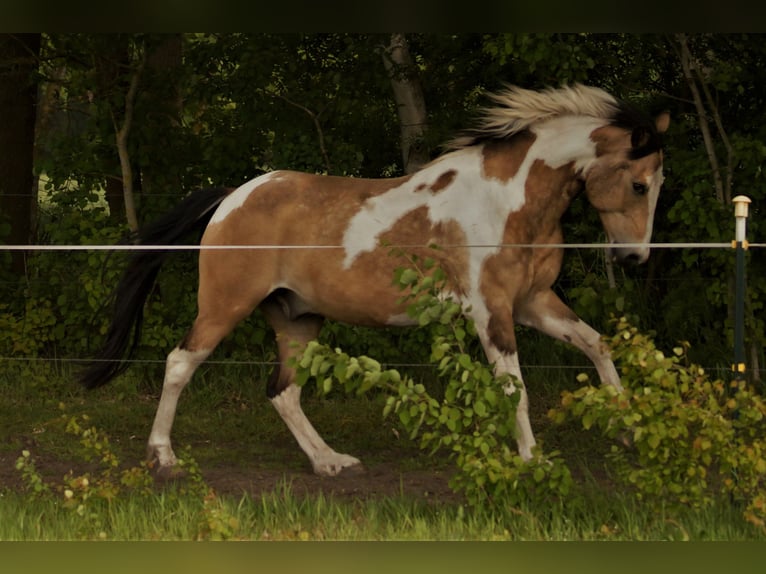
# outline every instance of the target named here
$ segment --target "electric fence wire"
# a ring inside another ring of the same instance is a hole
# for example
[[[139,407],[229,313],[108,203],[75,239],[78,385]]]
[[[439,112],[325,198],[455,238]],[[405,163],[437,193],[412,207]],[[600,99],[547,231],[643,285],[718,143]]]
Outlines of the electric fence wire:
[[[127,244],[107,245],[96,244],[90,245],[20,245],[0,245],[0,251],[148,251],[156,250],[171,251],[236,250],[251,250],[346,249],[341,245],[144,245]],[[456,249],[460,248],[475,249],[519,248],[530,249],[609,249],[615,245],[606,243],[557,243],[553,244],[461,244],[439,245],[438,249]],[[622,243],[618,245],[623,248],[638,248],[649,247],[653,249],[733,249],[733,243],[711,242],[682,242],[678,243]],[[0,356],[0,361],[78,363],[94,362],[94,359],[76,358],[16,357]],[[265,367],[278,365],[277,361],[231,360],[222,360],[208,359],[206,365],[222,365],[233,366],[240,365]],[[523,364],[522,368],[539,368],[562,370],[593,370],[593,366]],[[381,365],[385,368],[437,368],[430,363],[389,363]],[[131,364],[164,364],[166,359],[132,359],[125,361]],[[422,248],[424,245],[385,245],[391,249],[403,249]],[[766,243],[748,243],[748,248],[758,249],[766,247]],[[723,367],[701,367],[707,371],[728,371]],[[758,373],[766,372],[766,369],[756,369]]]

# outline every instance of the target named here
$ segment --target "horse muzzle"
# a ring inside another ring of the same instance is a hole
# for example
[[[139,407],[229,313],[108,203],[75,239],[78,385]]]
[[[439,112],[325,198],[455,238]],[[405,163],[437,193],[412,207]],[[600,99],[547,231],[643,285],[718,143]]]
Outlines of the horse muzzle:
[[[608,255],[612,261],[628,266],[638,265],[646,262],[649,256],[650,250],[648,247],[620,247],[619,244],[613,244],[608,250]]]

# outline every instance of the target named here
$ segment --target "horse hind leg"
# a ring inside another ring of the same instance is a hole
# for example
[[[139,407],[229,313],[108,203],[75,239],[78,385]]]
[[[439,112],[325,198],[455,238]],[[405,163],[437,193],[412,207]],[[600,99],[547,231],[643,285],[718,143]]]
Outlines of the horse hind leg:
[[[315,429],[303,411],[300,404],[301,387],[295,385],[295,371],[288,363],[309,341],[316,339],[322,326],[323,318],[312,314],[305,314],[295,317],[284,299],[272,297],[260,306],[266,318],[275,330],[279,354],[279,363],[272,373],[267,385],[267,396],[310,461],[315,474],[325,476],[334,476],[343,472],[363,470],[361,462],[353,456],[336,452],[326,443]]]
[[[240,317],[232,317],[230,321],[209,320],[202,316],[198,316],[194,324],[183,340],[170,352],[167,358],[162,391],[147,445],[147,459],[154,469],[159,479],[170,479],[182,474],[177,467],[177,459],[173,451],[170,437],[179,398],[183,390],[200,364],[209,356],[220,341],[233,327]]]

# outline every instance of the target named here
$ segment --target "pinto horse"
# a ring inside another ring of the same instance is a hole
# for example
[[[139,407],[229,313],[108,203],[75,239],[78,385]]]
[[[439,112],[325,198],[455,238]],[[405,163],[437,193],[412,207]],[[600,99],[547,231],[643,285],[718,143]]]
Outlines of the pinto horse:
[[[116,290],[112,321],[99,354],[80,376],[87,388],[100,387],[125,369],[139,340],[143,308],[161,264],[171,247],[193,231],[203,231],[199,256],[198,314],[188,333],[168,355],[162,392],[148,443],[148,454],[160,474],[171,474],[177,461],[171,446],[171,430],[180,394],[197,368],[232,329],[258,307],[275,332],[280,358],[267,384],[267,395],[319,475],[335,475],[346,469],[362,468],[359,460],[329,447],[303,413],[294,371],[288,360],[319,333],[324,318],[355,325],[404,326],[413,324],[391,279],[399,263],[390,253],[390,246],[408,246],[411,253],[427,253],[447,272],[449,290],[474,324],[487,358],[497,374],[510,373],[518,382],[505,388],[506,394],[520,392],[515,424],[518,452],[528,461],[536,444],[528,416],[528,397],[522,381],[514,324],[528,325],[578,348],[594,362],[602,383],[621,389],[620,379],[599,333],[579,319],[551,290],[563,260],[561,218],[575,196],[582,191],[598,213],[609,240],[609,255],[616,261],[638,263],[647,260],[655,208],[663,179],[660,136],[669,126],[666,112],[651,120],[599,88],[577,85],[535,91],[509,86],[492,95],[476,126],[448,144],[445,153],[413,174],[391,179],[365,179],[311,174],[281,170],[262,175],[234,189],[207,189],[191,194],[171,212],[137,233],[136,244],[158,248],[135,251]]]

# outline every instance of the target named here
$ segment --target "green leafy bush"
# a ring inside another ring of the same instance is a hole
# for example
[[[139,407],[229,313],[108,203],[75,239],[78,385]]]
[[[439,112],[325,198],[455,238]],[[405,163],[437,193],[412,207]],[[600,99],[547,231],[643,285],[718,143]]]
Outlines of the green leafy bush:
[[[610,340],[615,360],[621,365],[624,393],[618,393],[611,387],[595,387],[588,384],[573,392],[562,392],[561,406],[548,413],[558,424],[571,419],[579,420],[585,429],[597,429],[610,438],[623,440],[612,447],[609,459],[617,478],[644,502],[668,509],[687,507],[707,507],[722,496],[743,504],[744,518],[762,528],[766,523],[766,492],[763,487],[766,474],[766,449],[763,420],[766,410],[763,398],[744,381],[712,379],[702,367],[685,362],[688,343],[678,345],[669,356],[657,349],[652,339],[621,318],[616,321],[616,333]],[[589,380],[583,373],[578,378],[582,383]]]
[[[60,507],[78,517],[79,530],[78,535],[84,538],[108,538],[111,526],[109,508],[131,498],[150,499],[157,496],[156,486],[150,463],[144,462],[136,466],[124,468],[106,433],[93,425],[86,414],[72,416],[65,414],[50,423],[54,427],[78,439],[77,457],[86,463],[84,472],[69,471],[59,480],[46,480],[38,470],[32,452],[24,449],[16,462],[16,468],[21,474],[29,497],[54,499]],[[185,479],[164,490],[165,504],[186,505],[190,499],[196,506],[196,539],[219,540],[241,536],[237,519],[233,517],[211,487],[203,480],[198,464],[191,455],[190,449],[186,446],[181,453],[179,465]]]

